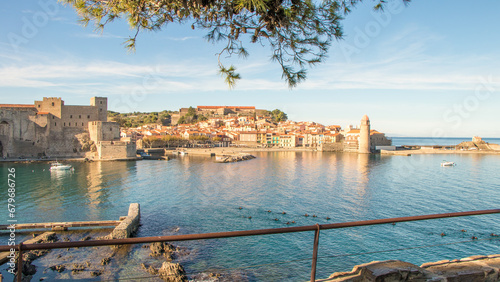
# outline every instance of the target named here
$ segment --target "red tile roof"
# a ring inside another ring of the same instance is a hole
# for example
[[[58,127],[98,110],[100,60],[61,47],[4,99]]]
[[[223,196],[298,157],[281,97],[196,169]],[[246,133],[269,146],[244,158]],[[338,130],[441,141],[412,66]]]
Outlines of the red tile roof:
[[[198,109],[210,109],[227,108],[246,109],[255,109],[255,106],[197,106]]]
[[[0,107],[3,108],[11,107],[12,108],[34,108],[35,106],[36,105],[22,104],[0,104]]]

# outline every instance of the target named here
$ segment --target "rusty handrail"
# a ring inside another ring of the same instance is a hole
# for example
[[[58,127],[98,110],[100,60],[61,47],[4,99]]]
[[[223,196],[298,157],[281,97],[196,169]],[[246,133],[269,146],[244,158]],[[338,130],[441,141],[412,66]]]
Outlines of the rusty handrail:
[[[462,212],[435,214],[415,216],[393,218],[370,220],[329,224],[291,227],[270,229],[264,229],[236,231],[180,235],[166,236],[141,237],[137,238],[97,240],[62,242],[31,244],[20,244],[12,246],[4,245],[0,245],[0,252],[10,251],[10,249],[15,249],[24,251],[46,249],[54,249],[82,247],[138,244],[147,243],[162,242],[185,241],[239,237],[292,233],[299,232],[315,231],[315,246],[319,240],[319,230],[324,230],[376,225],[396,223],[401,222],[418,221],[436,219],[460,217],[479,215],[494,214],[500,213],[500,209],[491,209],[489,210],[483,210]],[[314,261],[311,274],[311,281],[315,281],[315,273]],[[313,255],[313,261],[317,254],[317,250]],[[21,261],[23,256],[20,256]]]

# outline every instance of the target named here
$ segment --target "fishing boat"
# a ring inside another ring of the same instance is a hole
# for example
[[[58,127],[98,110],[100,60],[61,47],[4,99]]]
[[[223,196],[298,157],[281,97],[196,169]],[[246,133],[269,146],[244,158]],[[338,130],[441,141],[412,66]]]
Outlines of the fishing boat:
[[[60,162],[55,162],[51,164],[50,170],[71,170],[74,168],[71,165],[59,163]]]
[[[453,162],[449,161],[443,161],[441,164],[442,167],[447,167],[454,166],[457,165]]]

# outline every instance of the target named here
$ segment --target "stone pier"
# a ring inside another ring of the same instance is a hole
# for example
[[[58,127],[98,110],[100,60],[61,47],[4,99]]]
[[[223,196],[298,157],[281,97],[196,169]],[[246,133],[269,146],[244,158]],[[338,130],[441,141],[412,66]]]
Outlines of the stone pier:
[[[137,203],[130,204],[128,214],[126,218],[115,228],[111,234],[112,239],[121,239],[128,238],[138,229],[140,220],[140,205]]]

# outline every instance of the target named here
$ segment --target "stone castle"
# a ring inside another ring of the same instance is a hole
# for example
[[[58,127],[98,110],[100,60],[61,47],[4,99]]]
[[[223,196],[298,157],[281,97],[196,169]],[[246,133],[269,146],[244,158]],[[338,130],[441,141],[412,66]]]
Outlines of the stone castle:
[[[135,157],[135,144],[130,142],[120,142],[120,129],[118,123],[107,121],[107,97],[92,97],[89,106],[81,106],[65,105],[63,99],[51,97],[45,98],[41,101],[35,101],[34,105],[24,104],[0,104],[0,155],[4,158],[85,157],[100,159],[122,159]]]

